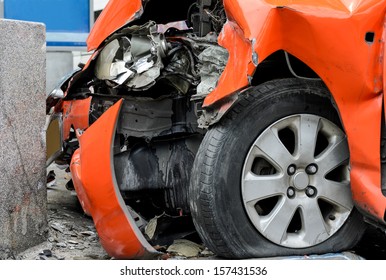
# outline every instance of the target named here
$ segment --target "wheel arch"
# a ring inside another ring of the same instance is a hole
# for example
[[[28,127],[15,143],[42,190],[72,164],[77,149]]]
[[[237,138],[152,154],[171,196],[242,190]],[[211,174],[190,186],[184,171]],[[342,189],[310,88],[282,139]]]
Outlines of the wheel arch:
[[[256,86],[266,82],[278,79],[295,78],[307,80],[320,80],[327,89],[326,93],[328,94],[332,105],[335,109],[341,121],[343,129],[345,130],[345,125],[341,116],[338,104],[337,104],[333,93],[326,84],[325,80],[313,69],[313,66],[308,64],[296,55],[281,49],[273,52],[262,61],[258,65],[251,79],[251,86]]]
[[[374,48],[371,54],[364,55],[368,57],[367,64],[355,65],[343,60],[334,66],[332,56],[327,57],[325,62],[319,63],[317,48],[310,50],[309,46],[296,48],[291,47],[296,43],[290,38],[286,48],[279,48],[269,47],[264,49],[254,48],[257,54],[261,53],[259,64],[257,66],[250,81],[250,86],[254,86],[271,80],[295,77],[288,68],[288,64],[284,55],[286,51],[294,63],[301,69],[302,77],[322,80],[329,92],[331,102],[340,117],[343,128],[347,134],[350,152],[352,192],[356,206],[367,216],[385,224],[386,208],[386,198],[381,191],[380,140],[381,112],[383,96],[379,91],[377,83],[378,78],[377,67],[377,62],[369,57],[379,57]],[[218,122],[237,101],[237,93],[220,100],[209,107],[211,119],[214,123]],[[282,70],[277,72],[277,68],[266,69],[267,63],[272,63]],[[369,74],[362,71],[370,67],[375,71]],[[238,94],[242,94],[246,89],[240,89]],[[363,149],[363,144],[371,149]],[[213,119],[213,115],[218,116]]]
[[[354,201],[358,209],[366,216],[384,224],[386,223],[386,199],[381,190],[381,169],[379,155],[382,108],[383,96],[379,92],[377,81],[377,65],[375,61],[369,63],[374,71],[370,75],[362,73],[362,80],[353,82],[357,88],[352,85],[350,87],[353,91],[351,96],[347,93],[351,90],[344,87],[344,80],[354,76],[355,69],[345,69],[346,78],[336,78],[332,72],[326,71],[326,65],[319,64],[314,60],[308,63],[307,58],[316,57],[316,52],[310,52],[301,47],[289,54],[298,69],[303,67],[302,77],[320,79],[327,88],[331,102],[338,114],[343,128],[347,135],[350,153],[352,193]],[[275,79],[280,79],[294,76],[284,55],[285,50],[272,50],[266,58],[259,63],[254,74],[251,85],[255,85]],[[286,71],[275,71],[276,68],[268,69],[268,73],[261,75],[262,71],[267,71],[265,64],[270,61]],[[346,67],[342,61],[338,67]],[[371,147],[371,151],[362,147]],[[378,57],[374,50],[373,57]],[[289,47],[294,43],[288,42]],[[333,67],[331,59],[330,61],[331,67]],[[370,78],[374,79],[371,83]]]

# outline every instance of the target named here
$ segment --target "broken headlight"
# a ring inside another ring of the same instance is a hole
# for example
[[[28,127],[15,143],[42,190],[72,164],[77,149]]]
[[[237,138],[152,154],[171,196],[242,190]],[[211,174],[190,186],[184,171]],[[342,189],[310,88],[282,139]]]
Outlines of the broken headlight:
[[[134,90],[143,90],[149,87],[155,83],[155,79],[159,77],[161,69],[163,68],[162,59],[165,56],[168,49],[167,43],[162,33],[158,33],[156,25],[151,22],[142,26],[134,26],[125,30],[122,36],[111,41],[105,46],[98,57],[96,64],[95,74],[98,79],[104,80],[108,80],[118,85],[125,85]]]

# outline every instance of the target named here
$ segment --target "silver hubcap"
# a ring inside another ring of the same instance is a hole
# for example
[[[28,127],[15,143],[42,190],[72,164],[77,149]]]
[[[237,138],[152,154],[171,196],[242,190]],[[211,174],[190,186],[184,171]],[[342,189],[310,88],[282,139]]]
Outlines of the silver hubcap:
[[[343,226],[353,208],[349,178],[349,154],[346,136],[338,126],[324,118],[313,115],[303,114],[286,117],[276,122],[270,126],[259,135],[247,154],[243,168],[241,185],[243,202],[248,216],[257,230],[269,240],[282,246],[294,248],[303,248],[316,245],[326,240]]]

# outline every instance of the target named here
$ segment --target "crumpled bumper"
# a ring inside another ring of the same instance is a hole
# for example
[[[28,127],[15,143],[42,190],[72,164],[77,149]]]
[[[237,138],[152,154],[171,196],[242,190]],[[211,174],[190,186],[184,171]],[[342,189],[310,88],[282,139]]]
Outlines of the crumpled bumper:
[[[83,133],[77,132],[80,146],[73,155],[70,167],[75,188],[80,202],[85,212],[92,216],[97,231],[99,235],[101,244],[109,255],[118,259],[147,259],[152,258],[159,254],[147,241],[136,225],[134,220],[130,214],[121,196],[117,184],[113,164],[113,146],[118,116],[122,103],[122,99],[108,110],[92,125]]]

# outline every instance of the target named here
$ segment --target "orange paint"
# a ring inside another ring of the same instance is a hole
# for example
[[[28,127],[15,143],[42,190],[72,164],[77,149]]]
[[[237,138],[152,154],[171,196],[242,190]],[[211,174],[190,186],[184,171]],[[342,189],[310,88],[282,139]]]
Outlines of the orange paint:
[[[82,181],[82,177],[80,159],[81,158],[80,149],[77,149],[74,153],[71,159],[71,161],[70,168],[73,182],[77,195],[79,201],[85,214],[91,216],[91,211],[92,207],[86,192],[84,191],[84,187]]]
[[[241,30],[234,22],[228,22],[224,27],[223,31],[219,37],[219,44],[228,49],[229,55],[228,62],[224,71],[219,80],[216,88],[205,98],[203,106],[209,105],[223,98],[232,94],[238,90],[249,85],[248,78],[248,74],[252,74],[255,68],[252,68],[252,73],[249,73],[249,64],[252,64],[252,46],[251,42],[244,38]]]
[[[95,23],[94,26],[89,35],[86,42],[87,42],[88,51],[95,50],[108,36],[121,27],[125,24],[135,19],[137,13],[142,10],[142,0],[115,0],[113,1],[109,1]]]
[[[63,115],[63,140],[69,139],[71,126],[76,130],[78,129],[85,130],[89,125],[89,116],[91,100],[92,98],[91,97],[84,99],[67,101],[63,101],[62,105]]]
[[[113,145],[117,120],[122,103],[122,99],[110,108],[89,128],[81,135],[77,135],[81,146],[75,153],[72,159],[71,166],[71,170],[75,187],[80,201],[85,211],[92,215],[100,240],[100,241],[106,251],[109,255],[118,259],[123,258],[139,259],[151,257],[158,254],[145,239],[135,224],[135,222],[129,213],[119,191],[116,181],[113,163]]]
[[[276,51],[284,50],[301,60],[317,73],[331,91],[339,110],[349,142],[351,161],[351,186],[355,203],[362,209],[382,221],[386,210],[386,198],[381,194],[380,136],[383,89],[385,85],[382,78],[384,74],[383,46],[385,41],[384,28],[386,9],[386,1],[370,0],[343,1],[270,0],[262,1],[248,0],[242,1],[224,0],[225,8],[231,21],[226,24],[218,41],[229,50],[230,58],[216,88],[205,99],[204,106],[210,106],[246,86],[245,81],[251,73],[251,57],[243,55],[246,48],[236,46],[235,37],[240,38],[240,30],[229,26],[237,24],[240,28],[245,40],[256,40],[254,50],[257,54],[260,62]],[[374,32],[374,42],[365,42],[367,32]]]
[[[351,185],[354,201],[364,212],[383,222],[386,206],[386,198],[381,194],[380,130],[382,114],[382,104],[386,105],[383,93],[386,87],[385,40],[385,25],[386,1],[372,0],[335,1],[309,0],[223,0],[228,19],[217,41],[229,51],[229,60],[215,88],[204,100],[204,107],[209,107],[249,86],[249,81],[259,64],[272,54],[281,50],[288,52],[309,66],[324,82],[331,92],[340,114],[349,141],[351,170]],[[75,187],[85,211],[92,215],[103,246],[110,255],[119,258],[143,258],[151,256],[156,253],[139,231],[122,200],[116,182],[112,158],[112,149],[117,119],[122,101],[118,102],[101,116],[94,124],[89,127],[88,118],[91,98],[82,100],[64,101],[62,105],[64,116],[64,139],[68,139],[71,126],[86,130],[83,135],[78,135],[80,147],[72,156],[71,169]],[[109,2],[96,23],[87,41],[89,50],[97,49],[110,34],[135,18],[142,10],[141,0],[114,0]],[[365,42],[366,35],[374,32],[374,40]],[[98,54],[94,53],[86,68]],[[257,55],[257,66],[253,58],[253,54]]]

